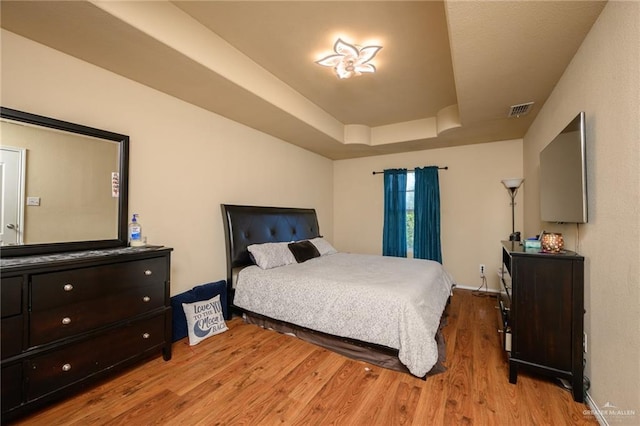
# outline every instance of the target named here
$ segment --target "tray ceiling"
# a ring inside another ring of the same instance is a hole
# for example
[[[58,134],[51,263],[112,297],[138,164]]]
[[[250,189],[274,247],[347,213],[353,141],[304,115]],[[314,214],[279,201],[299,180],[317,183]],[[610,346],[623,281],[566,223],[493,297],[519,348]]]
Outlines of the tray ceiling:
[[[3,28],[324,156],[337,159],[522,138],[606,3],[601,1],[274,1],[131,1],[117,2],[63,1],[1,1],[1,25]],[[373,60],[378,72],[342,80],[313,61],[331,52],[337,36],[357,45],[376,39],[383,47]],[[527,115],[509,118],[510,106],[535,102]]]

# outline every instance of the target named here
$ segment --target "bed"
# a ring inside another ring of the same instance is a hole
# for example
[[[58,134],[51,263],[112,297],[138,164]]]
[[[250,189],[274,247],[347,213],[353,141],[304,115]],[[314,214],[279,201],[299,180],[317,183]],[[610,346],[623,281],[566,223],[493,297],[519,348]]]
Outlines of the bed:
[[[441,331],[444,324],[445,310],[454,281],[440,264],[432,261],[337,252],[320,234],[315,209],[222,205],[227,251],[227,277],[229,312],[241,313],[246,322],[293,335],[352,358],[394,370],[406,372],[421,378],[444,371],[444,342]]]

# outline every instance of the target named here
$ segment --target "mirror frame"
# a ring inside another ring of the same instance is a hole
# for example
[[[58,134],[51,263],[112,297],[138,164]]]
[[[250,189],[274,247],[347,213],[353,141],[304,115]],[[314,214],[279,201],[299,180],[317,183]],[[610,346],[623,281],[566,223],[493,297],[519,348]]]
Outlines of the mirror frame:
[[[53,243],[30,244],[15,246],[3,246],[0,250],[0,257],[10,257],[51,254],[64,252],[124,247],[128,245],[127,231],[128,227],[128,185],[129,153],[129,136],[72,123],[0,106],[0,117],[6,119],[29,124],[112,141],[120,144],[119,167],[120,178],[119,187],[118,216],[118,234],[117,239],[77,241]]]

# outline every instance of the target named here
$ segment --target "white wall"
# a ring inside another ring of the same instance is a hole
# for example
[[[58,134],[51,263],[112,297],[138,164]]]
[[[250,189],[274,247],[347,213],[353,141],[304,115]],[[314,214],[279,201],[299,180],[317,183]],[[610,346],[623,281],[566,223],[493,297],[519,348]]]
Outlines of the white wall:
[[[500,180],[511,177],[522,177],[522,139],[475,145],[471,145],[355,159],[336,161],[334,167],[334,234],[336,247],[342,251],[381,254],[384,200],[382,175],[372,175],[372,171],[380,171],[390,168],[413,168],[431,165],[448,166],[448,170],[439,170],[441,206],[441,237],[444,265],[453,275],[458,285],[477,289],[482,283],[479,274],[479,264],[486,264],[489,289],[499,289],[497,271],[501,261],[501,240],[506,240],[511,232],[511,216],[510,197]],[[518,193],[516,200],[516,230],[522,230],[522,194]],[[520,190],[526,191],[526,183]]]
[[[149,243],[173,247],[172,278],[171,294],[180,293],[196,285],[226,278],[226,263],[221,203],[310,207],[317,208],[321,232],[331,241],[333,226],[333,163],[329,160],[109,72],[3,30],[2,35],[2,61],[1,102],[3,106],[115,132],[130,135],[130,184],[129,211],[138,213]]]
[[[591,379],[590,395],[599,409],[609,402],[620,410],[635,411],[631,416],[617,415],[614,410],[604,411],[605,420],[612,424],[640,424],[640,136],[640,2],[610,1],[605,8],[524,138],[524,169],[528,187],[526,194],[525,230],[532,232],[541,228],[563,232],[569,242],[569,249],[576,247],[585,258],[585,329],[588,339],[586,373]],[[538,191],[539,153],[552,139],[579,111],[585,111],[587,127],[588,199],[589,221],[578,229],[575,225],[555,225],[540,222]]]

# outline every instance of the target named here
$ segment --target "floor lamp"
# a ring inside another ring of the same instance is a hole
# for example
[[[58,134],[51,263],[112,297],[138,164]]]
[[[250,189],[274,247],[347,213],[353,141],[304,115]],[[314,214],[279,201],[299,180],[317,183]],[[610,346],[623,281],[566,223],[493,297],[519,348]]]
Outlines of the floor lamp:
[[[515,232],[515,197],[519,188],[525,179],[521,178],[510,178],[502,180],[503,184],[508,191],[511,199],[512,223],[512,232],[509,238],[510,241],[520,241],[520,232]]]

